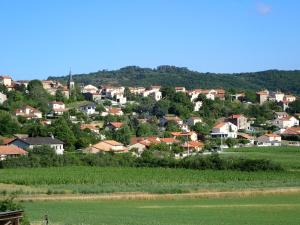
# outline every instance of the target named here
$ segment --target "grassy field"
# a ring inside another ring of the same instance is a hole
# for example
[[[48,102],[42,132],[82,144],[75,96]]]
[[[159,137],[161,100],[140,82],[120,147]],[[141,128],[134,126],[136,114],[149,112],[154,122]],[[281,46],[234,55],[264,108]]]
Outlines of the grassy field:
[[[144,200],[94,201],[47,201],[27,202],[23,203],[31,221],[35,221],[35,225],[40,224],[44,214],[48,215],[50,224],[65,225],[164,225],[239,225],[296,225],[300,224],[300,219],[299,215],[300,209],[300,194],[286,194],[282,195],[273,195],[242,197],[211,198],[168,200]]]
[[[279,163],[288,170],[299,170],[300,168],[300,148],[298,147],[252,147],[250,148],[249,148],[228,149],[223,156],[238,157],[239,157],[255,159],[268,159]]]

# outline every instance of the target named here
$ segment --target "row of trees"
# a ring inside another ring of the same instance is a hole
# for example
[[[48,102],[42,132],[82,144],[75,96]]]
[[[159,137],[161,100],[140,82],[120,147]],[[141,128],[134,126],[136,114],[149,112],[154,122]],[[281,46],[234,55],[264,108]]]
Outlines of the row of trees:
[[[141,167],[157,167],[178,168],[197,169],[230,170],[253,171],[264,171],[271,170],[278,171],[283,169],[279,164],[266,160],[245,159],[237,157],[238,158],[222,158],[217,154],[213,154],[209,156],[203,156],[199,155],[187,157],[183,159],[175,159],[171,156],[162,152],[158,155],[159,149],[153,150],[147,150],[142,153],[141,157],[135,157],[132,153],[124,154],[105,153],[93,154],[70,153],[63,155],[56,155],[53,149],[46,146],[42,146],[29,151],[29,155],[18,158],[12,158],[0,162],[0,168],[27,167],[42,167],[65,166],[83,165],[88,166],[118,166]]]

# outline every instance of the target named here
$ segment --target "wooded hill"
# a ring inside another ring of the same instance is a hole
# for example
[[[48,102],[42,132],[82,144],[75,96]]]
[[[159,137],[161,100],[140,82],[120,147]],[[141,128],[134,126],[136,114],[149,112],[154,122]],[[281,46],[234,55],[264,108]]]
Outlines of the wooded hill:
[[[300,70],[289,71],[273,70],[269,70],[260,72],[227,74],[207,73],[192,71],[184,67],[166,66],[160,66],[154,69],[146,68],[142,68],[135,66],[130,66],[115,70],[110,71],[104,70],[86,74],[79,74],[73,75],[75,82],[82,84],[105,85],[140,86],[147,87],[151,85],[176,86],[184,86],[188,89],[199,88],[215,88],[222,87],[227,89],[232,88],[243,90],[258,90],[264,88],[271,90],[279,90],[293,93],[300,94]],[[67,82],[68,76],[56,77],[51,76],[47,79],[56,79]]]

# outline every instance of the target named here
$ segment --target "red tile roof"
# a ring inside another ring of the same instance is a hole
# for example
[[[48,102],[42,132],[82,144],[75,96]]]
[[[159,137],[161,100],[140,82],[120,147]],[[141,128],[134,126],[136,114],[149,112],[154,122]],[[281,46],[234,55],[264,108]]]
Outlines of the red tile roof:
[[[291,135],[300,135],[300,127],[289,127],[291,128],[287,128],[282,134]]]
[[[0,138],[0,144],[6,145],[15,140],[17,138],[7,138],[3,137],[5,138]]]
[[[160,138],[160,141],[166,143],[177,143],[180,141],[173,138]]]
[[[119,128],[123,126],[123,123],[121,122],[110,122],[111,125],[116,128]]]
[[[190,142],[186,142],[181,146],[184,148],[195,148],[204,147],[204,143],[200,141],[188,141]]]
[[[5,146],[0,146],[0,155],[24,155],[28,153],[24,150],[16,146],[12,145],[7,145]]]

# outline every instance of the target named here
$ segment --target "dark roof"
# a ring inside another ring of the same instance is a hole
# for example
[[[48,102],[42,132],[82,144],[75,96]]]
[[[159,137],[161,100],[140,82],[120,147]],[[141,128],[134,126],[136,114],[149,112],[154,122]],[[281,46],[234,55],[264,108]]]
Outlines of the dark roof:
[[[30,145],[40,145],[57,144],[65,144],[60,140],[55,138],[49,137],[27,137],[29,138],[16,139],[22,141]]]

